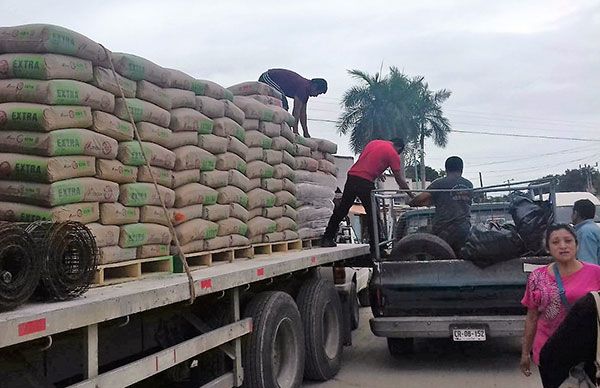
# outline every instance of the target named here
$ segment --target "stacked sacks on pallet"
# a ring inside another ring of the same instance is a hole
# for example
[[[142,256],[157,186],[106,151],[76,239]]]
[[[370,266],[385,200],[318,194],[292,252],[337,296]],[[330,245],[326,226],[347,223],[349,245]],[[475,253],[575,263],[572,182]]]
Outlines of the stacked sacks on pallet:
[[[298,169],[296,173],[297,179],[296,183],[298,206],[298,218],[299,234],[302,239],[321,237],[334,210],[333,200],[337,183],[337,169],[332,155],[337,152],[337,144],[323,139],[306,139],[298,136],[296,145],[298,152],[296,159]]]

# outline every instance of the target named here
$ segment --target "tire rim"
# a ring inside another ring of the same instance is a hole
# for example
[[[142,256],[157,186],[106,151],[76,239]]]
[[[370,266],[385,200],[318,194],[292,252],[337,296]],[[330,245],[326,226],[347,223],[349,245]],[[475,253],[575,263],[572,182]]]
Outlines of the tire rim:
[[[296,378],[297,366],[297,356],[296,351],[298,344],[294,331],[292,321],[288,318],[283,318],[276,327],[272,347],[273,351],[272,356],[273,376],[279,387],[291,387]]]
[[[333,359],[339,354],[339,342],[341,334],[339,330],[339,318],[330,302],[324,305],[322,319],[322,336],[325,353],[329,359]]]

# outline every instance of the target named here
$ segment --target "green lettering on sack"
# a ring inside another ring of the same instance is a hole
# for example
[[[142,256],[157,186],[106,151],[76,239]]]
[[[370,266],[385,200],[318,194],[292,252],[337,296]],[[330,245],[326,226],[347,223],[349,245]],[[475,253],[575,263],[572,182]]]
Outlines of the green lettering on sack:
[[[74,54],[77,52],[77,48],[74,36],[65,30],[59,29],[52,29],[49,35],[48,46],[49,51],[55,51],[66,54]]]
[[[208,120],[202,120],[198,122],[197,132],[201,134],[212,134],[213,130],[213,122]]]
[[[261,112],[261,120],[264,121],[272,122],[273,120],[274,115],[272,111],[268,110],[265,110]]]
[[[245,224],[241,224],[238,229],[238,234],[243,235],[241,236],[246,236],[248,231],[248,226]]]
[[[12,71],[15,77],[18,78],[45,79],[45,72],[46,68],[44,58],[40,55],[18,55],[12,62]]]
[[[275,224],[271,224],[267,227],[266,232],[267,233],[274,233],[276,230],[276,224],[274,223]]]
[[[18,107],[10,111],[8,115],[9,116],[8,121],[11,123],[11,127],[17,128],[36,129],[43,129],[43,108],[22,108]]]
[[[132,115],[135,122],[142,121],[142,119],[144,115],[144,109],[143,105],[140,101],[133,99],[127,99],[126,102],[127,107],[130,111]]]
[[[196,95],[200,95],[201,96],[205,95],[205,88],[206,90],[205,84],[195,80],[191,82],[191,89]]]
[[[92,215],[94,212],[94,208],[91,206],[85,206],[81,208],[82,212],[83,215],[86,216]]]
[[[264,203],[264,207],[265,207],[269,208],[274,206],[276,201],[276,198],[274,197],[266,197]]]
[[[58,183],[53,186],[54,195],[57,200],[57,205],[80,202],[82,202],[84,198],[84,190],[82,186],[75,180],[70,180],[68,181],[63,181]]]
[[[131,184],[127,186],[128,197],[126,201],[126,206],[141,206],[146,205],[150,196],[150,191],[149,187],[145,185],[135,184]]]
[[[141,62],[137,62],[135,58],[127,57],[128,62],[127,65],[127,71],[128,73],[127,78],[134,80],[143,80],[145,77],[145,65]]]
[[[148,238],[148,232],[146,227],[142,224],[132,224],[124,226],[124,228],[126,235],[125,248],[135,247],[143,245],[147,242]]]
[[[226,89],[225,88],[224,99],[231,101],[232,102],[233,102],[234,96],[232,92]]]
[[[134,176],[134,170],[135,168],[131,166],[126,166],[124,165],[122,170],[122,174],[125,178],[126,177]]]
[[[53,139],[54,149],[55,149],[54,154],[58,156],[83,154],[83,142],[80,134],[75,131],[69,130],[59,131],[54,132],[55,136]]]
[[[245,208],[247,208],[248,202],[248,196],[245,195],[239,198],[239,204]]]
[[[20,159],[15,162],[13,172],[13,178],[28,181],[26,180],[37,181],[43,181],[46,175],[47,169],[47,163],[42,161],[26,159]]]
[[[45,211],[31,210],[26,210],[19,213],[17,219],[21,222],[33,222],[42,220],[47,221],[52,220],[52,215],[50,210]]]
[[[52,103],[56,104],[71,105],[76,105],[80,103],[80,90],[78,86],[75,81],[60,81],[56,80],[52,81],[51,88],[53,95]]]
[[[131,127],[121,122],[118,123],[116,130],[124,134],[129,134],[131,131]]]
[[[247,164],[244,162],[238,162],[236,168],[239,171],[244,174],[246,173],[247,168]]]
[[[208,240],[209,239],[213,239],[217,237],[218,232],[218,228],[216,227],[211,226],[207,228],[204,234],[204,239]]]
[[[274,169],[271,167],[264,170],[261,177],[264,178],[272,178],[274,174]]]
[[[272,147],[272,139],[268,138],[267,138],[262,141],[262,148],[265,149],[271,149]]]
[[[245,142],[245,130],[241,127],[238,126],[235,131],[234,133],[234,137],[235,137],[242,142]]]
[[[200,168],[200,171],[213,171],[215,168],[216,164],[215,160],[202,160]]]
[[[205,205],[212,205],[217,203],[217,195],[215,194],[207,194],[209,195],[205,195],[202,202]]]

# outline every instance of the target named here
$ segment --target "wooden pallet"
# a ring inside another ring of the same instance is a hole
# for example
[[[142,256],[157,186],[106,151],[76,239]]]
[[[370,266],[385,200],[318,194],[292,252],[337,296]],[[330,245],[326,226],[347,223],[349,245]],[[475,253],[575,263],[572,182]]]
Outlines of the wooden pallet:
[[[318,247],[322,246],[321,245],[321,237],[313,237],[315,238],[303,239],[302,242],[302,249],[310,249]]]
[[[188,266],[191,270],[196,270],[214,265],[217,263],[227,263],[232,262],[236,259],[245,259],[254,257],[252,247],[248,246],[243,247],[234,247],[226,248],[210,251],[188,253],[185,255],[187,260]],[[178,257],[174,257],[174,273],[181,273],[185,272],[183,265]]]
[[[296,250],[302,250],[302,240],[291,240],[289,241],[284,241],[269,243],[265,243],[253,244],[252,247],[254,256],[261,255],[269,255],[275,253],[279,253],[291,251]]]
[[[131,260],[117,263],[98,265],[93,283],[93,286],[103,286],[141,279],[146,277],[169,273],[173,273],[173,256],[165,256],[161,257]]]

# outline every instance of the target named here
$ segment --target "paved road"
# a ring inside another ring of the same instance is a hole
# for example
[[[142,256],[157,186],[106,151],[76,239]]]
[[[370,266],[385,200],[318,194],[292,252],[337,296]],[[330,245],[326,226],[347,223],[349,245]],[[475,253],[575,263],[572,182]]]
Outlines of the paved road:
[[[361,318],[360,327],[353,334],[353,346],[344,350],[342,369],[336,378],[324,383],[314,383],[306,382],[303,386],[313,388],[353,387],[378,388],[443,388],[526,388],[541,387],[541,383],[536,369],[529,378],[522,376],[518,368],[520,351],[519,339],[496,339],[481,343],[454,343],[448,340],[422,340],[417,342],[415,354],[398,360],[392,358],[387,351],[387,343],[385,339],[376,337],[370,331],[368,322],[371,316],[370,308],[361,308]]]

